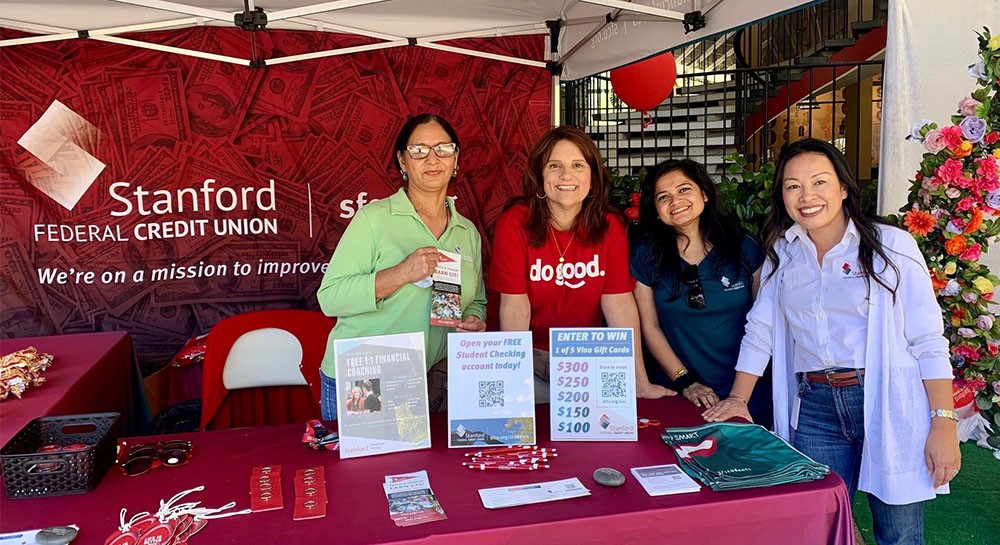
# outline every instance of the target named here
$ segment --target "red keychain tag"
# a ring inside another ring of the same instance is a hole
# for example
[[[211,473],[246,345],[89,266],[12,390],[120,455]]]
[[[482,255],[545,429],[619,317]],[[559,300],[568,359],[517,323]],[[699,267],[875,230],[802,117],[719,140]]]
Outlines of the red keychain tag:
[[[145,532],[141,534],[136,542],[136,545],[167,545],[171,540],[174,534],[175,527],[173,522],[164,522],[153,526]]]
[[[116,530],[105,540],[105,545],[135,545],[138,535],[131,530],[127,531]]]
[[[153,514],[149,514],[137,520],[130,525],[130,531],[139,536],[143,534],[152,527],[160,523],[159,519]]]
[[[208,519],[203,519],[195,518],[190,526],[186,535],[185,540],[189,539],[203,529],[209,523]]]
[[[193,517],[189,514],[184,514],[176,519],[173,540],[175,544],[180,540],[188,535],[188,529],[193,525]]]

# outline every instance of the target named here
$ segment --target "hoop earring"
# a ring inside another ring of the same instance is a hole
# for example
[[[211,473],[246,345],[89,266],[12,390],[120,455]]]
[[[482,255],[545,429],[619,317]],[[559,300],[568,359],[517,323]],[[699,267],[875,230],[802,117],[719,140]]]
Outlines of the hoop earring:
[[[408,176],[404,169],[400,169],[400,171],[403,181],[408,181]]]
[[[536,194],[536,198],[541,199],[545,199],[546,197],[544,191],[540,194],[539,195],[537,191]]]

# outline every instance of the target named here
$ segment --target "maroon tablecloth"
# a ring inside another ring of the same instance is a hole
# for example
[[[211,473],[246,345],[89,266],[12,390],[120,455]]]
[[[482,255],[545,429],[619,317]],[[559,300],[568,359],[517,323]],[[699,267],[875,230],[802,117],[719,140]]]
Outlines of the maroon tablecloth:
[[[125,420],[132,418],[134,369],[131,344],[128,334],[124,332],[93,333],[0,340],[0,354],[7,354],[33,345],[37,350],[54,356],[53,365],[43,373],[46,381],[42,386],[29,388],[21,399],[11,396],[0,403],[0,447],[36,417],[111,411],[123,414],[122,430],[126,429]]]
[[[464,450],[446,448],[446,423],[441,414],[432,419],[433,449],[340,461],[336,453],[311,451],[300,443],[303,425],[204,432],[179,435],[194,440],[196,452],[188,466],[160,468],[136,477],[124,477],[114,467],[95,491],[85,495],[26,500],[4,500],[0,532],[72,523],[82,526],[74,545],[100,545],[117,524],[119,510],[124,507],[131,513],[155,509],[159,501],[187,488],[203,484],[207,489],[195,497],[209,507],[235,500],[240,508],[249,506],[249,476],[253,466],[282,464],[285,509],[212,521],[190,544],[311,543],[364,544],[380,543],[461,544],[685,544],[854,544],[849,504],[842,480],[834,475],[816,482],[761,489],[649,497],[630,475],[622,488],[605,488],[592,481],[593,470],[609,465],[627,474],[630,467],[677,462],[654,428],[641,430],[639,443],[539,443],[557,447],[559,455],[551,469],[534,472],[469,471],[461,466]],[[434,491],[449,519],[407,528],[397,528],[390,519],[382,485],[384,475],[427,470]],[[590,497],[489,511],[482,506],[477,489],[568,478],[576,476],[593,492]],[[296,469],[324,465],[330,501],[325,519],[296,522],[292,520],[293,476]],[[672,427],[699,423],[698,411],[684,399],[640,401],[640,416],[660,419]],[[539,406],[540,437],[548,438],[548,406]]]

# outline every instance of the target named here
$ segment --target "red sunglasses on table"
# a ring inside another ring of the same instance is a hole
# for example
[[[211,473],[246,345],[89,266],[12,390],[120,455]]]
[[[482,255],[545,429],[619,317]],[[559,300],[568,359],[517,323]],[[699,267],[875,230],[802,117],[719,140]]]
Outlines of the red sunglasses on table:
[[[119,459],[118,463],[124,475],[131,476],[140,475],[160,466],[176,467],[186,464],[189,460],[193,453],[193,444],[189,441],[173,440],[168,441],[130,445],[126,442],[122,442],[119,447]],[[121,453],[125,454],[123,459]]]

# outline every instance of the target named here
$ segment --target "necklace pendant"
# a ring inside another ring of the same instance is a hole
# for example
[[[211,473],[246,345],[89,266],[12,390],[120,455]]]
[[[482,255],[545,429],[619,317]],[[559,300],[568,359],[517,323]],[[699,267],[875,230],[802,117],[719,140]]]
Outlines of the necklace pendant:
[[[560,256],[559,258],[559,262],[562,263],[566,262],[565,261],[564,257]]]

